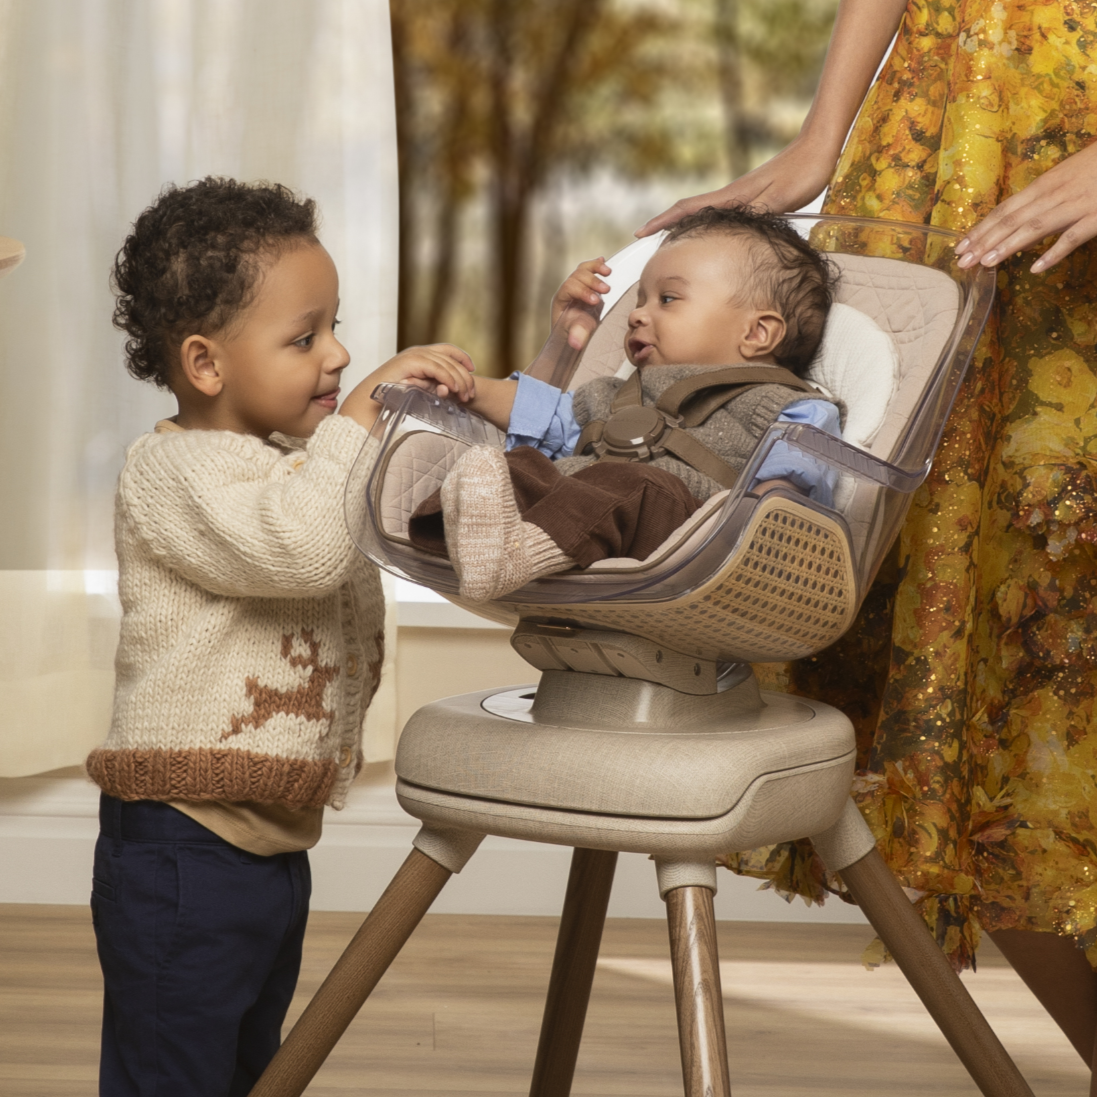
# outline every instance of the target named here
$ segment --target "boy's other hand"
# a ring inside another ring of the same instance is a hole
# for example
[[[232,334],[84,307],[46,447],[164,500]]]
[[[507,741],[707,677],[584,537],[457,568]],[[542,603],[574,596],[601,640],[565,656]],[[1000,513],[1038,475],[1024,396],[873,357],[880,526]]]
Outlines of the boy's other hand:
[[[590,333],[591,325],[588,318],[593,309],[601,305],[602,301],[601,295],[609,291],[611,287],[599,276],[607,276],[612,273],[602,257],[582,262],[576,269],[561,285],[552,301],[551,318],[553,327],[568,308],[577,307],[582,312],[585,323],[577,319],[577,323],[569,332],[569,344],[575,349],[582,349]]]
[[[452,397],[466,403],[475,396],[474,364],[465,351],[451,344],[446,343],[408,348],[386,362],[372,373],[349,394],[338,412],[352,418],[367,428],[372,427],[381,407],[370,396],[378,384],[389,382],[409,385],[434,392],[441,397]]]

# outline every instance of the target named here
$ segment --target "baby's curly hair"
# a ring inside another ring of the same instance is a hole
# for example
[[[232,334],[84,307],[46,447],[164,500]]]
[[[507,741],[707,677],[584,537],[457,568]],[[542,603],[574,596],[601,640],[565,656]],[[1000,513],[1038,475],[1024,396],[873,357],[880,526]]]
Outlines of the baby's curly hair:
[[[125,347],[127,370],[135,377],[169,389],[173,360],[184,340],[192,334],[210,335],[223,330],[252,302],[262,268],[261,259],[303,242],[316,242],[317,216],[315,201],[298,197],[285,186],[265,182],[243,183],[227,178],[208,177],[184,187],[166,186],[152,206],[141,213],[116,257],[111,282],[117,298],[113,324],[128,335]]]
[[[748,304],[754,307],[775,309],[786,322],[786,335],[773,354],[777,363],[802,376],[809,366],[820,343],[837,284],[837,270],[827,258],[800,236],[786,219],[777,214],[744,205],[734,205],[727,207],[706,207],[681,219],[669,232],[664,244],[687,237],[699,237],[718,233],[747,237],[751,243],[754,291]]]

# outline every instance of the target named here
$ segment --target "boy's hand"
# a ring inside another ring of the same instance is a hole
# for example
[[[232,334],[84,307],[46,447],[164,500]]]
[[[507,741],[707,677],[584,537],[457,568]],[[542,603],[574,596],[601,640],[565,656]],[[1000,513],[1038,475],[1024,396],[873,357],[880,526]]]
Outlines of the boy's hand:
[[[602,304],[601,294],[608,292],[611,288],[599,275],[608,276],[611,272],[603,257],[582,262],[577,268],[560,286],[552,302],[551,318],[553,327],[568,308],[576,308],[576,322],[569,331],[568,343],[576,350],[583,349],[593,327],[591,321],[592,309]]]
[[[435,392],[440,397],[453,397],[465,403],[475,396],[474,365],[466,352],[451,344],[435,344],[408,348],[385,363],[372,373],[349,394],[338,412],[352,418],[368,429],[372,426],[380,410],[380,405],[371,399],[371,395],[377,385],[387,382],[405,384]]]

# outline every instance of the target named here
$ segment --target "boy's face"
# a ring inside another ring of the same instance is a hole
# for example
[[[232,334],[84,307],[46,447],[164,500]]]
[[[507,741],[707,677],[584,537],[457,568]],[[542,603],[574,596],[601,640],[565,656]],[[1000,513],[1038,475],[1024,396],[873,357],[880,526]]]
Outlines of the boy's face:
[[[637,306],[631,313],[625,347],[629,362],[639,367],[686,364],[721,365],[744,361],[773,362],[772,352],[784,336],[784,320],[772,310],[736,303],[750,298],[749,283],[753,266],[749,246],[743,238],[722,234],[683,238],[661,246],[645,267],[638,285]]]
[[[265,438],[276,431],[299,437],[310,437],[321,421],[336,410],[341,371],[349,364],[350,356],[334,335],[339,298],[338,275],[329,254],[319,244],[303,243],[266,260],[253,303],[224,331],[206,340],[209,357],[207,368],[216,370],[215,391],[211,393],[215,426]]]

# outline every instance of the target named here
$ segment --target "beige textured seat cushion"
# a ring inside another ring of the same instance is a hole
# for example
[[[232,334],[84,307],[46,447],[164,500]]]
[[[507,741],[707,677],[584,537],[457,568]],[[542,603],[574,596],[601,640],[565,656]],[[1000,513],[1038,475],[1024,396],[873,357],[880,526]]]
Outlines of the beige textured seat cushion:
[[[430,431],[413,431],[403,436],[385,454],[380,472],[380,486],[378,511],[383,533],[391,539],[407,544],[407,528],[411,516],[420,504],[438,489],[465,447],[448,436]]]
[[[401,780],[427,788],[503,802],[601,814],[666,819],[710,819],[729,813],[759,776],[846,763],[853,749],[852,729],[847,719],[829,709],[821,718],[808,703],[784,695],[766,694],[767,706],[724,722],[725,730],[634,729],[615,731],[533,724],[491,716],[479,707],[490,692],[446,699],[418,710],[407,723],[398,747],[396,770]],[[607,679],[602,685],[608,692],[623,679]]]
[[[835,302],[829,314],[821,345],[808,371],[808,378],[842,400],[847,409],[841,433],[844,441],[865,448],[877,434],[885,419],[899,380],[900,366],[894,342],[868,315],[841,302]]]

